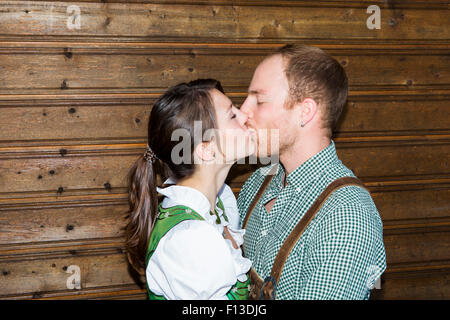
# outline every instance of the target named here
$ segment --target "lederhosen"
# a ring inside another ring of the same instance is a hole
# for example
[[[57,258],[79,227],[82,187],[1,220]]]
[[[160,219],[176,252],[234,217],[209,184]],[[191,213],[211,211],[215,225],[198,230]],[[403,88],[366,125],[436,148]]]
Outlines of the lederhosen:
[[[347,186],[354,185],[367,189],[359,179],[352,177],[343,177],[334,181],[323,191],[305,214],[300,220],[283,243],[275,258],[270,275],[263,280],[259,274],[252,267],[250,271],[250,284],[249,300],[273,300],[276,296],[276,289],[280,279],[282,271],[290,252],[297,242],[310,222],[331,194],[338,189]],[[261,197],[275,175],[272,173],[267,175],[251,204],[244,218],[242,228],[245,229],[251,215]],[[242,251],[244,254],[244,245],[241,245]]]
[[[146,268],[151,257],[156,249],[159,242],[166,233],[179,223],[186,220],[204,220],[203,217],[193,210],[185,206],[179,205],[168,208],[163,208],[160,204],[158,208],[159,213],[150,237],[147,253],[145,258]],[[244,300],[248,299],[250,277],[247,277],[246,281],[242,282],[238,280],[232,288],[228,292],[226,295],[229,300]],[[157,295],[150,290],[147,283],[148,298],[151,300],[166,300],[165,296]],[[223,205],[219,198],[218,206],[224,213],[224,219],[228,222]],[[217,217],[216,223],[220,223],[220,219],[216,211],[209,214],[213,215],[215,213]]]

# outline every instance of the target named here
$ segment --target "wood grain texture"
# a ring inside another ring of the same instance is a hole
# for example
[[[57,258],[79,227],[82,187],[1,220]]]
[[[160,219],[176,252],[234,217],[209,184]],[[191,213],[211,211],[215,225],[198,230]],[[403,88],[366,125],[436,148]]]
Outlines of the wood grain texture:
[[[40,141],[44,144],[49,144],[51,140],[66,144],[78,141],[95,141],[110,139],[118,143],[122,141],[141,143],[146,139],[148,120],[151,108],[158,94],[154,94],[155,98],[133,99],[118,99],[108,101],[106,97],[97,101],[72,100],[66,99],[58,101],[57,99],[41,102],[34,100],[15,102],[4,102],[0,104],[2,115],[0,119],[0,147],[8,145],[13,141],[21,145],[28,140]],[[370,137],[387,140],[404,139],[439,139],[450,133],[450,111],[448,107],[448,94],[444,96],[432,95],[407,97],[395,96],[390,99],[386,96],[380,97],[373,95],[366,97],[350,96],[347,106],[338,124],[336,135],[338,139],[360,139]],[[241,94],[231,98],[235,105],[239,106],[245,98],[245,94]],[[415,110],[422,115],[419,119],[411,110]],[[4,153],[7,149],[0,149],[0,154]]]
[[[170,0],[81,0],[77,1],[1,1],[0,6],[0,299],[147,299],[139,276],[129,270],[124,249],[124,230],[127,202],[126,175],[133,161],[144,152],[147,136],[147,126],[152,104],[169,85],[202,77],[214,77],[220,80],[236,106],[243,102],[255,67],[270,52],[288,42],[299,42],[320,47],[338,60],[345,67],[350,83],[348,104],[338,124],[335,138],[338,155],[367,185],[380,212],[383,223],[388,267],[381,280],[381,289],[372,290],[372,299],[447,299],[450,295],[450,173],[449,169],[450,123],[450,39],[448,1],[398,1],[366,0],[360,1]],[[233,166],[227,181],[237,196],[244,182],[258,166],[252,165]],[[369,30],[366,25],[368,6],[374,4],[381,8],[381,30]],[[69,265],[79,265],[81,272],[81,290],[69,290],[66,284]],[[77,20],[69,6],[80,9],[80,29],[70,27]]]
[[[209,77],[220,79],[226,91],[246,91],[254,70],[266,54],[255,50],[230,50],[226,53],[222,52],[189,50],[167,50],[161,49],[133,54],[117,53],[78,54],[72,51],[69,59],[62,51],[58,54],[38,53],[27,53],[10,55],[6,54],[0,55],[0,63],[3,73],[0,83],[1,92],[10,94],[26,88],[43,90],[56,89],[62,90],[92,88],[125,89],[153,88],[163,91],[168,87],[184,81]],[[390,52],[385,54],[353,51],[352,55],[337,53],[333,56],[344,65],[349,78],[350,89],[374,87],[408,87],[417,88],[434,86],[448,89],[450,76],[450,50],[441,54],[431,55],[427,53],[410,55]]]
[[[69,266],[76,265],[80,267],[81,288],[89,289],[107,286],[112,284],[119,285],[128,285],[134,283],[133,279],[126,271],[128,266],[124,255],[113,251],[95,252],[78,252],[72,255],[58,256],[47,256],[32,260],[26,260],[22,259],[7,261],[2,261],[2,280],[0,286],[2,294],[6,296],[16,295],[22,293],[36,293],[37,297],[42,296],[42,292],[47,292],[67,291],[67,279],[71,274],[66,272]]]
[[[393,39],[429,39],[437,40],[446,39],[449,32],[447,23],[449,15],[443,2],[434,2],[435,7],[422,4],[420,8],[405,8],[381,4],[384,9],[381,18],[381,29],[374,32],[366,27],[367,14],[366,9],[371,3],[358,3],[352,0],[349,7],[333,5],[339,2],[327,4],[324,0],[319,6],[310,0],[299,7],[291,6],[286,1],[277,6],[250,6],[232,2],[224,2],[211,5],[207,3],[201,5],[184,3],[178,4],[143,3],[111,3],[87,2],[77,3],[81,16],[79,29],[68,27],[68,22],[74,24],[73,12],[68,12],[69,2],[6,1],[2,4],[0,34],[15,36],[38,36],[42,37],[67,36],[112,38],[119,37],[157,39],[164,41],[171,39],[182,41],[190,40],[215,42],[219,39],[250,41],[270,40],[268,41],[312,39]],[[328,6],[330,10],[324,10],[323,6]],[[294,4],[302,4],[298,1]]]
[[[371,291],[371,299],[376,300],[378,299],[383,300],[430,300],[447,299],[450,294],[449,290],[450,286],[449,265],[447,265],[441,269],[416,272],[401,272],[393,273],[385,272],[382,277],[380,290],[376,289]]]
[[[68,147],[64,149],[50,148],[46,153],[38,151],[35,155],[30,151],[19,154],[5,154],[0,157],[1,178],[0,183],[0,189],[2,193],[10,192],[53,191],[60,194],[67,189],[71,190],[125,187],[125,179],[130,167],[137,158],[145,152],[145,146],[125,145],[112,149],[96,146],[92,149],[81,145]],[[374,143],[366,142],[337,144],[337,152],[340,158],[358,176],[367,181],[377,181],[377,177],[382,177],[388,180],[405,178],[449,176],[450,172],[448,164],[450,147],[449,141],[433,141],[426,143]],[[253,165],[240,165],[230,175],[229,183],[233,185],[242,184],[250,176]],[[421,162],[421,166],[416,165]]]
[[[55,241],[63,242],[67,241],[112,238],[124,235],[124,229],[126,222],[125,218],[128,208],[122,201],[122,205],[90,205],[87,203],[81,206],[50,207],[7,210],[0,211],[0,252],[2,246],[7,245],[10,249],[12,244],[20,245],[19,244]]]

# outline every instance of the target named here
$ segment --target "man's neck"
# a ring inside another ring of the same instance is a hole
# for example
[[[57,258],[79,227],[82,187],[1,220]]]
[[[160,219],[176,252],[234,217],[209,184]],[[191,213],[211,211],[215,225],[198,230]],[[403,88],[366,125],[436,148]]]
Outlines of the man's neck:
[[[301,165],[324,149],[330,145],[331,139],[325,136],[319,136],[317,137],[309,137],[306,139],[298,139],[289,149],[285,150],[280,153],[280,161],[284,168],[285,172],[285,177],[288,175]]]

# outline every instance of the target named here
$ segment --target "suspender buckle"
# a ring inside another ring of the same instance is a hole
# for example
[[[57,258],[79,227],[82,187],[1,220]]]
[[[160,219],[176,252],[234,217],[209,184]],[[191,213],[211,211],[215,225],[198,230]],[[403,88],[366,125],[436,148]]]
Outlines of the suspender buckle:
[[[260,292],[260,300],[274,300],[276,292],[277,286],[276,279],[271,276],[267,276],[269,277],[266,277],[261,287]]]

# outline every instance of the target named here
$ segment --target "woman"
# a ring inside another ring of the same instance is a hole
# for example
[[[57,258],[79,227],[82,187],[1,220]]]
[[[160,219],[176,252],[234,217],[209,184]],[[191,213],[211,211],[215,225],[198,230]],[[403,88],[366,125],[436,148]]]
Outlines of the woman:
[[[145,270],[149,299],[159,300],[168,299],[247,299],[249,280],[246,274],[251,266],[251,261],[243,257],[239,247],[242,243],[244,231],[238,228],[239,215],[235,198],[230,188],[224,182],[232,165],[238,160],[250,155],[255,151],[254,133],[245,127],[246,116],[231,104],[230,99],[225,96],[219,82],[212,79],[202,79],[173,86],[157,100],[152,109],[149,121],[147,153],[136,161],[129,174],[129,195],[130,213],[126,233],[126,246],[130,263],[137,270]],[[157,186],[157,179],[168,176],[164,188]],[[158,202],[158,195],[164,199]]]

